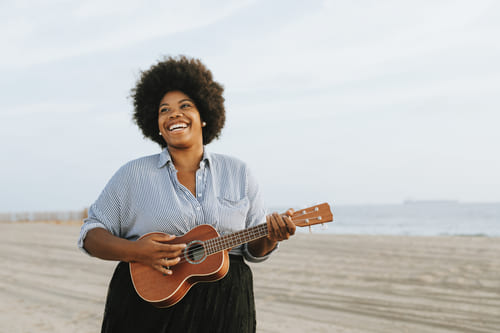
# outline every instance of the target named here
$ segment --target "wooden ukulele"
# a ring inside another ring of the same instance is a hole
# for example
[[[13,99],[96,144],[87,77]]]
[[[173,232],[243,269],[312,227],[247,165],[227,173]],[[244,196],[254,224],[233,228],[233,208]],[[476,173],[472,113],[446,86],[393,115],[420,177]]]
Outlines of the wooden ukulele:
[[[173,275],[165,275],[150,266],[139,263],[130,263],[130,272],[134,287],[139,296],[159,308],[169,307],[179,302],[194,284],[200,282],[212,282],[223,278],[229,270],[229,249],[268,235],[267,222],[253,227],[230,234],[221,237],[211,225],[201,225],[194,228],[187,233],[168,242],[170,244],[186,243],[186,247],[183,251],[180,262],[171,268]],[[333,216],[328,202],[297,211],[296,210],[291,218],[295,225],[301,227],[309,226],[333,221]],[[142,236],[141,238],[154,234],[164,234],[160,232],[153,232]]]

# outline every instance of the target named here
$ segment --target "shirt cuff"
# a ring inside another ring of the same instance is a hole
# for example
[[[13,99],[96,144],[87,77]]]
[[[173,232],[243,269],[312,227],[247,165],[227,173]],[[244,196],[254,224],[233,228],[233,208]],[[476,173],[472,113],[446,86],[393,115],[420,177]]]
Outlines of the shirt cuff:
[[[245,259],[250,262],[257,263],[262,262],[268,259],[272,253],[278,250],[279,246],[279,242],[278,242],[275,248],[265,255],[260,257],[255,257],[257,256],[252,255],[248,249],[248,243],[245,243],[243,246],[242,252]]]
[[[102,228],[107,230],[107,229],[103,224],[96,222],[87,222],[82,225],[80,232],[80,235],[77,244],[79,249],[90,256],[92,255],[84,248],[84,241],[88,232],[93,229],[98,228]]]

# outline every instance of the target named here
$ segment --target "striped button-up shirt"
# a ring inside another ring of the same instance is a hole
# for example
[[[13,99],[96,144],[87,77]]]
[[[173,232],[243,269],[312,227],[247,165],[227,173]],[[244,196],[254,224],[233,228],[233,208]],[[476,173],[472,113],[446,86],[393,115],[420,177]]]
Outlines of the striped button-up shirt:
[[[143,157],[129,162],[120,168],[110,180],[96,201],[90,206],[88,216],[81,229],[78,245],[84,251],[83,242],[89,230],[96,228],[105,228],[114,235],[125,239],[134,240],[147,233],[157,231],[179,236],[202,224],[210,224],[222,235],[230,233],[264,223],[266,212],[257,182],[243,162],[235,158],[220,154],[208,153],[206,147],[196,175],[196,197],[178,181],[177,171],[166,148],[159,154]],[[254,262],[262,261],[269,256],[255,257],[250,254],[247,247],[243,245],[231,250],[231,254],[243,255],[247,260]]]

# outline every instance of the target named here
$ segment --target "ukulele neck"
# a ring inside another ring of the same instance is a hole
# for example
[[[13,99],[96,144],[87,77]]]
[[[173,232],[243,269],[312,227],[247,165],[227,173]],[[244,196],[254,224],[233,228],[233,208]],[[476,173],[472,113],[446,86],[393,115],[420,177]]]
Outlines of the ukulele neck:
[[[233,248],[238,246],[266,236],[268,235],[268,231],[267,224],[265,223],[253,227],[236,232],[231,234],[225,235],[208,240],[204,242],[205,248],[207,255],[215,254],[216,253]]]
[[[230,234],[221,236],[205,241],[204,244],[206,254],[209,255],[224,251],[260,238],[267,236],[269,232],[268,230],[267,223],[264,223],[259,225]],[[304,227],[333,221],[333,216],[330,207],[327,202],[294,212],[291,218],[294,224],[299,227]]]

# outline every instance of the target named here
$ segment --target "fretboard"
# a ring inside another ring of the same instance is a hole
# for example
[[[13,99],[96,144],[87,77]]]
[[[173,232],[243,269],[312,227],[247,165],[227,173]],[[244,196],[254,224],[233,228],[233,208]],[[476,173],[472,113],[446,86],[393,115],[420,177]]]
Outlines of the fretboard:
[[[268,231],[267,224],[265,223],[253,227],[236,232],[231,234],[225,235],[208,240],[204,242],[205,250],[207,255],[209,255],[226,250],[230,249],[257,239],[264,237],[268,235]]]

